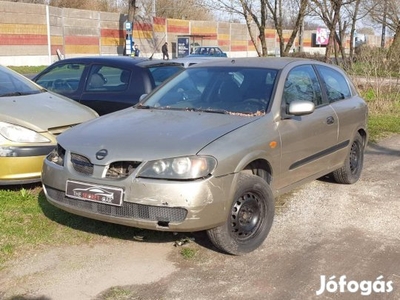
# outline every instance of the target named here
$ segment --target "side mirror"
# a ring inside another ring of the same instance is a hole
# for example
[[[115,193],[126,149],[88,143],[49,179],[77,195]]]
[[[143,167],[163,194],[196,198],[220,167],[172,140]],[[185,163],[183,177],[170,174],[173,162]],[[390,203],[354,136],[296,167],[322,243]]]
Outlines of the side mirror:
[[[315,106],[313,102],[301,100],[296,100],[294,101],[293,101],[289,104],[288,113],[290,115],[300,116],[310,114],[315,111]]]

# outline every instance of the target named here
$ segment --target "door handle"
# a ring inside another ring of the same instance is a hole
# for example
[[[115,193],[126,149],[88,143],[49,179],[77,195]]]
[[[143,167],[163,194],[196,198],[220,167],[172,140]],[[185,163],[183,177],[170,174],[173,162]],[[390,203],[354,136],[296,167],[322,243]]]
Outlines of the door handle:
[[[334,123],[335,121],[334,117],[332,116],[330,116],[326,118],[326,123],[329,125]]]

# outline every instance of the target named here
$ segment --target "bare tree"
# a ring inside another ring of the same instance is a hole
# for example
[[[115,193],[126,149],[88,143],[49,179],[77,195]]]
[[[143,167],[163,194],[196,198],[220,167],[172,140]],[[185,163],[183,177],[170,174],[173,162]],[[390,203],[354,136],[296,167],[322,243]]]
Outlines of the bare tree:
[[[106,12],[116,11],[116,7],[106,0],[89,1],[71,0],[50,0],[44,2],[49,2],[49,5],[62,8],[68,8],[83,9],[87,10],[108,11]]]
[[[198,20],[215,20],[211,10],[209,9],[208,5],[205,4],[205,0],[142,0],[140,1],[136,1],[136,15],[143,19],[150,18],[148,17],[155,16],[165,18],[177,19]],[[130,6],[125,4],[122,8],[122,11],[128,7]]]
[[[393,40],[390,46],[387,55],[388,59],[389,58],[398,53],[400,49],[400,0],[369,0],[368,3],[373,9],[370,10],[370,15],[373,20],[378,23],[383,25],[382,32],[384,32],[383,28],[387,28],[394,33]]]
[[[287,56],[294,43],[296,37],[304,21],[304,18],[307,12],[308,0],[294,0],[290,1],[276,0],[221,0],[212,4],[212,8],[222,10],[229,14],[238,16],[246,22],[249,34],[259,56],[267,56],[268,52],[265,31],[268,24],[275,28],[279,39],[279,51],[281,56]],[[284,31],[289,25],[293,32],[285,45]],[[256,26],[258,33],[256,36],[253,32],[253,25]],[[262,45],[260,50],[257,46],[257,40]],[[290,10],[291,6],[294,9]]]
[[[136,9],[138,8],[136,4],[136,0],[129,0],[128,3],[128,22],[134,23],[135,16],[136,14]]]
[[[345,45],[345,41],[349,27],[351,28],[350,31],[351,41],[353,41],[356,23],[359,18],[359,10],[360,0],[310,0],[312,3],[314,12],[320,17],[327,27],[329,31],[329,39],[325,54],[325,61],[328,61],[333,51],[337,62],[339,61],[338,56],[339,51],[342,58],[346,58]],[[351,45],[351,54],[353,50],[353,45]]]

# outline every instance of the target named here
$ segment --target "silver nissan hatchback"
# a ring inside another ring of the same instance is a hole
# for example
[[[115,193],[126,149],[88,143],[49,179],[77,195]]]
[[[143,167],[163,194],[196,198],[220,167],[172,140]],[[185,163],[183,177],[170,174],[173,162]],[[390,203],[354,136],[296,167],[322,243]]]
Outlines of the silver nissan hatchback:
[[[206,231],[213,244],[223,252],[240,255],[256,250],[265,240],[272,226],[274,215],[274,198],[300,185],[329,174],[337,183],[350,184],[359,180],[363,165],[364,149],[368,139],[367,128],[367,106],[345,73],[337,67],[312,60],[285,58],[241,58],[206,62],[191,67],[175,76],[134,106],[79,125],[58,136],[58,148],[47,156],[43,166],[42,179],[45,195],[50,203],[71,213],[99,220],[141,228],[164,231],[181,232]]]

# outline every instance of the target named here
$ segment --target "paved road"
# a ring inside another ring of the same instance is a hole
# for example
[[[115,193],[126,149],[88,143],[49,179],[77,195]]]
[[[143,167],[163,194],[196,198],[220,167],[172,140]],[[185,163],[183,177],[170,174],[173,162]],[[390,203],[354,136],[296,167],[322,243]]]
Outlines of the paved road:
[[[195,241],[179,247],[174,247],[172,239],[166,242],[154,240],[136,241],[124,241],[105,238],[105,243],[90,247],[67,247],[60,249],[50,249],[12,263],[7,270],[0,271],[0,296],[20,295],[24,299],[62,300],[66,299],[133,299],[148,300],[161,299],[165,300],[236,299],[269,299],[273,300],[308,299],[383,299],[396,300],[400,298],[400,134],[368,148],[365,159],[365,167],[360,181],[353,185],[340,185],[324,180],[315,181],[279,199],[280,206],[270,235],[260,249],[243,257],[228,256],[217,252],[202,234],[194,235]],[[184,249],[193,249],[197,251],[193,258],[185,260],[179,252]],[[112,296],[106,297],[103,293],[113,286]],[[327,282],[321,289],[321,280]],[[1,276],[7,276],[2,282]]]

